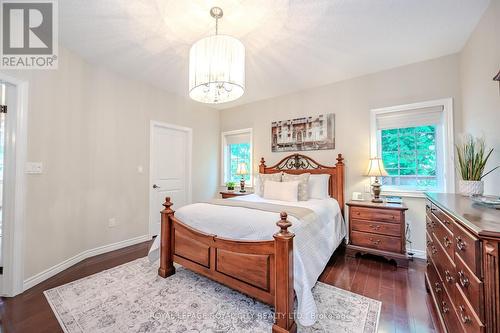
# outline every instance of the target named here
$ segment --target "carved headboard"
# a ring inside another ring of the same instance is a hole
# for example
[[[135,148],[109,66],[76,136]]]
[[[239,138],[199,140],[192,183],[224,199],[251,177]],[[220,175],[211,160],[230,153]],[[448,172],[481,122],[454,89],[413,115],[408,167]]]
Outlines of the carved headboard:
[[[261,158],[259,169],[259,173],[267,174],[272,173],[283,172],[291,174],[300,174],[304,173],[319,174],[330,174],[329,185],[329,195],[338,201],[342,213],[343,215],[345,202],[344,195],[344,165],[342,154],[338,154],[337,163],[333,166],[326,166],[319,163],[307,156],[300,154],[293,154],[284,158],[276,164],[270,167],[266,166],[264,158]]]

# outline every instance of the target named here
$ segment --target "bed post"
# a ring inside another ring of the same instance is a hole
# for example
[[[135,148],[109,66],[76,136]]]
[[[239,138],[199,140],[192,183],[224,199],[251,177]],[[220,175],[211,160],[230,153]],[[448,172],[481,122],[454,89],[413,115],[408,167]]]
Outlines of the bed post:
[[[261,174],[265,173],[265,170],[266,166],[264,158],[262,157],[260,161],[259,169],[259,173],[263,173]]]
[[[287,219],[287,213],[281,212],[280,216],[281,220],[276,225],[280,227],[280,231],[274,234],[275,252],[275,272],[276,276],[275,281],[276,284],[275,289],[275,322],[272,329],[272,333],[296,333],[297,327],[294,318],[294,292],[293,259],[293,239],[295,235],[287,230],[292,224]]]
[[[344,215],[344,208],[345,204],[344,193],[344,172],[345,164],[343,163],[344,157],[343,159],[342,154],[338,154],[336,166],[336,184],[337,200],[339,204],[341,211],[342,215]]]
[[[174,216],[174,212],[170,207],[174,204],[170,201],[170,197],[166,197],[163,206],[165,207],[161,212],[161,216],[160,251],[160,266],[158,270],[158,274],[162,277],[165,278],[174,274],[175,272],[175,268],[173,265],[173,241],[172,236],[173,232],[172,223],[172,217]]]

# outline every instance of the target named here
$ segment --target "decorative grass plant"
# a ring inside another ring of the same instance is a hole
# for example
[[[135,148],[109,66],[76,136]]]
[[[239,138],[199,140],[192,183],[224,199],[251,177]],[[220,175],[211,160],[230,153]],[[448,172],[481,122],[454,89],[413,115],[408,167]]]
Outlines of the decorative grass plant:
[[[487,172],[484,172],[486,164],[493,151],[493,148],[486,148],[484,139],[474,137],[469,135],[465,137],[462,143],[456,145],[456,149],[458,158],[458,166],[462,179],[466,181],[480,181],[487,175],[500,167],[499,165]]]

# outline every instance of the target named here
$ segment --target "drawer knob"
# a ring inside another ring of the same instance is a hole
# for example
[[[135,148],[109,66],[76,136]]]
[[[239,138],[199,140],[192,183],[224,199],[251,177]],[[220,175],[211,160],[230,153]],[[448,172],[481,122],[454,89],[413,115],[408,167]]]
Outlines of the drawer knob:
[[[443,313],[447,313],[449,312],[449,308],[446,302],[444,301],[442,301],[442,309]]]
[[[435,282],[435,291],[436,293],[440,293],[442,289],[441,288],[439,282]]]
[[[432,251],[431,249],[432,254],[438,253],[437,252],[437,251],[435,247],[436,246],[432,246]]]
[[[448,270],[445,270],[445,276],[446,282],[451,283],[452,283],[454,279],[453,278]]]
[[[451,244],[451,242],[449,238],[447,237],[449,236],[444,236],[443,240],[444,244],[445,247],[449,248]]]
[[[377,239],[379,240],[375,240],[372,238],[370,238],[371,243],[374,245],[379,245],[381,241],[382,240]]]
[[[469,280],[463,271],[464,270],[462,270],[458,272],[459,280],[461,286],[465,288],[467,288],[470,283]]]
[[[376,225],[370,224],[369,227],[373,229],[378,230],[380,229],[380,225]]]
[[[460,314],[459,312],[461,321],[465,324],[467,324],[471,322],[471,318],[465,314],[465,307],[462,305],[459,306]]]
[[[465,251],[466,245],[466,243],[462,240],[460,236],[457,236],[456,239],[456,245],[457,249],[461,251]]]

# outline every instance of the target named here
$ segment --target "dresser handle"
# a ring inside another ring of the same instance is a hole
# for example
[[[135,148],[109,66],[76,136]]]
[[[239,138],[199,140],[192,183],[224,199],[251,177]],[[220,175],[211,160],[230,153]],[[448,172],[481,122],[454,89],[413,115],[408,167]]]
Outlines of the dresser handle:
[[[427,241],[427,246],[429,247],[432,243],[432,241],[428,240]]]
[[[465,251],[466,245],[466,243],[460,238],[462,237],[457,236],[456,239],[456,245],[457,249],[461,251]]]
[[[462,287],[467,288],[470,282],[469,281],[469,280],[463,271],[464,270],[458,271],[459,281]]]
[[[465,314],[465,307],[462,305],[459,306],[460,314],[459,312],[461,321],[465,324],[467,324],[471,322],[471,318]]]
[[[444,236],[443,240],[444,244],[445,247],[448,248],[450,247],[448,246],[450,246],[452,242],[449,240],[448,236]]]
[[[439,282],[435,282],[435,291],[436,293],[440,293],[442,289],[441,288]]]
[[[370,224],[369,227],[373,229],[378,230],[380,229],[380,225],[376,225]]]
[[[442,301],[442,309],[443,313],[448,313],[449,311],[449,307],[448,307],[446,302],[444,301]]]
[[[437,251],[435,247],[436,246],[432,246],[432,251],[431,249],[432,254],[438,253],[437,252]]]
[[[375,240],[372,238],[370,238],[371,243],[374,245],[379,245],[381,241],[382,240]]]
[[[446,282],[450,283],[453,282],[454,279],[453,278],[448,270],[445,270],[445,276]]]

